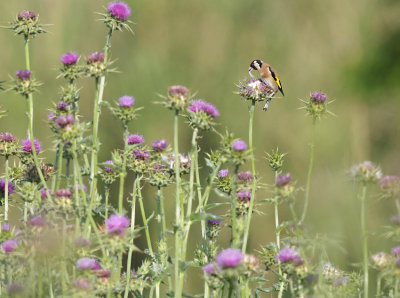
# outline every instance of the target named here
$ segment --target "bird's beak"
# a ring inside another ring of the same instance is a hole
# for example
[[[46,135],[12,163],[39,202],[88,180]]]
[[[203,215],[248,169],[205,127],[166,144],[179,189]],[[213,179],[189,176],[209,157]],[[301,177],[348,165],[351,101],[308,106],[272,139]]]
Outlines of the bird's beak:
[[[254,77],[251,72],[252,72],[253,68],[251,67],[250,67],[248,72],[249,72],[250,77],[253,78]]]

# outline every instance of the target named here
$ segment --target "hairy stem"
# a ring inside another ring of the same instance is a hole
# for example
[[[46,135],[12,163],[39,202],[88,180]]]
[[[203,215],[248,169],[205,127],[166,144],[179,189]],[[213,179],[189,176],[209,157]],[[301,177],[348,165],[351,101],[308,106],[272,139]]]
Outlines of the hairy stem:
[[[364,281],[364,298],[368,298],[368,249],[367,236],[365,220],[365,204],[367,188],[366,184],[364,183],[362,187],[362,190],[360,198],[361,198],[361,226],[363,242],[363,261]]]
[[[249,148],[251,156],[251,163],[253,179],[252,186],[252,190],[249,207],[244,230],[244,235],[242,249],[242,253],[245,253],[247,244],[250,227],[254,203],[256,187],[256,177],[255,162],[253,144],[253,129],[254,115],[255,103],[257,103],[253,100],[249,110],[250,117],[249,118]]]
[[[311,182],[311,178],[313,166],[314,158],[315,138],[315,120],[313,120],[311,137],[310,146],[310,158],[308,171],[307,178],[306,188],[305,193],[305,197],[303,210],[300,221],[303,222],[305,219],[308,207],[309,201],[310,188]]]
[[[150,255],[153,256],[153,253],[151,241],[149,229],[147,220],[144,207],[143,200],[141,192],[140,177],[137,181],[137,191],[139,203],[139,205],[141,212],[143,222],[144,226],[147,244],[149,251]]]
[[[124,188],[125,178],[127,174],[126,169],[127,158],[128,150],[128,135],[129,133],[127,128],[124,124],[123,126],[124,134],[124,148],[122,166],[122,170],[120,174],[119,196],[118,202],[118,206],[119,214],[122,214],[123,204],[123,200]]]

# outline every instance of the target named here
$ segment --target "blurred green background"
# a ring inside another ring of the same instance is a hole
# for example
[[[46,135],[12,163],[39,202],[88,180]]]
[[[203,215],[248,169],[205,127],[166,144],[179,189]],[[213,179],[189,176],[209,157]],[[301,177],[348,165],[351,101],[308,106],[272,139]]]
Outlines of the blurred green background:
[[[130,130],[144,135],[148,143],[156,139],[165,138],[172,143],[172,113],[153,103],[159,99],[157,94],[165,94],[169,85],[182,84],[197,92],[197,96],[215,104],[221,112],[218,129],[223,132],[227,126],[238,137],[247,140],[248,122],[247,105],[235,93],[235,84],[246,76],[250,62],[254,59],[261,59],[273,65],[279,73],[286,97],[273,100],[267,113],[258,107],[255,116],[255,144],[258,172],[264,183],[273,184],[273,176],[264,158],[266,153],[276,148],[288,153],[284,170],[291,173],[299,186],[305,185],[309,156],[310,118],[306,117],[299,99],[306,99],[311,91],[320,90],[327,93],[330,100],[336,100],[330,106],[336,117],[329,116],[318,123],[316,133],[316,155],[311,187],[311,203],[306,223],[316,235],[324,235],[337,241],[344,247],[343,251],[334,246],[327,247],[331,261],[346,270],[353,269],[352,263],[361,262],[361,239],[359,225],[359,206],[355,187],[348,175],[349,168],[355,163],[368,159],[380,164],[386,174],[400,174],[399,138],[400,50],[400,2],[393,0],[337,0],[333,1],[299,0],[278,1],[232,0],[148,0],[128,2],[131,7],[135,34],[116,32],[112,39],[112,57],[120,72],[109,75],[104,98],[112,102],[123,94],[135,95],[137,105],[145,107],[140,118],[131,124]],[[54,157],[53,140],[46,122],[47,110],[58,100],[59,88],[65,81],[56,78],[61,56],[65,51],[75,51],[84,56],[94,51],[100,51],[104,45],[106,29],[95,12],[102,12],[108,2],[91,0],[25,0],[11,1],[1,0],[0,5],[0,25],[7,25],[19,11],[26,9],[38,12],[42,23],[51,24],[48,34],[38,36],[31,44],[31,63],[35,76],[44,83],[35,97],[35,134],[47,149],[44,155],[52,162]],[[370,197],[368,208],[368,227],[372,234],[370,248],[371,252],[390,249],[394,245],[381,237],[383,227],[394,213],[394,201],[380,201],[374,192]],[[25,67],[22,37],[14,37],[12,31],[3,29],[0,32],[1,56],[0,80],[5,80],[17,70]],[[11,92],[0,92],[0,103],[8,112],[8,117],[0,119],[0,131],[9,131],[21,138],[26,136],[25,100]],[[274,239],[272,206],[262,205],[263,215],[253,216],[249,250],[253,252]],[[122,135],[119,123],[104,109],[101,118],[100,132],[101,150],[99,161],[109,159],[111,149],[122,146]],[[93,79],[83,79],[77,83],[82,87],[80,104],[83,119],[91,120],[94,91]],[[218,138],[208,132],[201,141],[202,151],[218,146]],[[200,291],[200,270],[196,270],[188,281],[187,291]],[[189,128],[181,125],[181,151],[188,151],[191,133]],[[155,208],[154,189],[145,188],[148,211]],[[173,221],[174,197],[170,195],[167,199],[169,222]],[[194,225],[191,246],[193,252],[199,239],[198,227]],[[223,234],[220,242],[221,248],[229,245],[228,232]],[[304,193],[299,191],[297,208],[301,210]],[[289,219],[289,213],[283,207],[281,220]],[[260,191],[257,195],[258,200],[266,197],[268,193]],[[142,236],[138,241],[139,247],[145,247]],[[131,191],[132,181],[128,181],[126,192]],[[136,264],[140,264],[141,254],[136,254]]]

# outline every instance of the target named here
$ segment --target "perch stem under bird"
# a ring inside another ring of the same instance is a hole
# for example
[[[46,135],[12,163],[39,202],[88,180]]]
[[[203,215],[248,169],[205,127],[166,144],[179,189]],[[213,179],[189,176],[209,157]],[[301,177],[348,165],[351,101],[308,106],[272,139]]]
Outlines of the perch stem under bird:
[[[275,69],[270,65],[258,59],[251,62],[249,70],[249,74],[251,78],[256,79],[252,74],[252,70],[257,70],[259,74],[259,80],[266,84],[272,91],[270,98],[266,102],[263,108],[266,111],[273,96],[279,91],[280,91],[284,97],[284,94],[281,82]]]

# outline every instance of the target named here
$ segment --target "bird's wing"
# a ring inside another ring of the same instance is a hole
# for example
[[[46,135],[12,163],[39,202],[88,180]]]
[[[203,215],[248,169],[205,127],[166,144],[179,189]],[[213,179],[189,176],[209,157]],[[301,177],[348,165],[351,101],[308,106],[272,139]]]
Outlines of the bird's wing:
[[[282,85],[280,80],[275,70],[272,66],[268,66],[268,68],[273,78],[276,82],[281,93],[284,94],[283,91]]]

